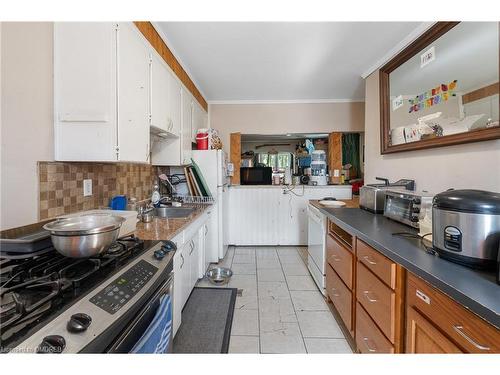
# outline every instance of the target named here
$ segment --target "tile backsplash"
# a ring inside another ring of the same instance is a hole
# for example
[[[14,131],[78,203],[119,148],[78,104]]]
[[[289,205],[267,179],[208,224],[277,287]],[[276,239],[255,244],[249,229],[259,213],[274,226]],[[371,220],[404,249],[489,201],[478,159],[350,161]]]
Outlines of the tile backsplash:
[[[153,180],[159,173],[168,173],[164,168],[141,164],[121,163],[112,164],[108,163],[74,162],[38,162],[39,188],[39,219],[43,220],[65,214],[108,206],[111,197],[122,194],[142,200],[147,199],[151,195]],[[83,197],[83,179],[92,179],[92,196]]]

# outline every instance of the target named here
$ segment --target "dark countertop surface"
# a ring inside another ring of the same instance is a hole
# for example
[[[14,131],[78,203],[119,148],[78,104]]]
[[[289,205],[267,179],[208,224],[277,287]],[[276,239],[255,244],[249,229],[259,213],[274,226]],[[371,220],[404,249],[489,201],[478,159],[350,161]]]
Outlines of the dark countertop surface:
[[[500,329],[500,286],[496,282],[495,273],[475,270],[456,264],[426,252],[419,239],[392,235],[398,232],[409,232],[418,233],[414,229],[391,220],[381,215],[373,214],[358,208],[327,208],[320,205],[315,205],[335,223],[345,230],[356,236],[392,260],[400,264],[408,270],[425,280],[474,313]]]

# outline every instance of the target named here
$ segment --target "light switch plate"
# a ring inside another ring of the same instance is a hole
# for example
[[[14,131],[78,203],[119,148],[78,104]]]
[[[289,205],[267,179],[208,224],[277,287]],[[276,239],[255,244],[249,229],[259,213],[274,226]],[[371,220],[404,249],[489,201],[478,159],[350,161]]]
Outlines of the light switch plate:
[[[436,57],[435,46],[432,46],[432,47],[425,51],[420,57],[420,67],[422,68],[430,63],[435,60]]]
[[[83,180],[83,195],[84,197],[93,195],[92,194],[92,179],[87,179]]]

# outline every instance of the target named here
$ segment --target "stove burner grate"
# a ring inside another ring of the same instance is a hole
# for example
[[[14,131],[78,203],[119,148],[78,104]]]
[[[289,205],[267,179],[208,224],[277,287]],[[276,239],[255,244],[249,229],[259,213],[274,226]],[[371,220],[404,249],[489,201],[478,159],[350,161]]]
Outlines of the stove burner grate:
[[[39,323],[41,319],[50,315],[57,306],[63,306],[86,290],[90,289],[97,280],[104,280],[108,273],[128,260],[143,249],[144,241],[132,236],[117,241],[105,254],[95,257],[77,259],[65,257],[54,251],[45,254],[35,255],[31,258],[2,258],[0,265],[0,295],[1,345],[7,339],[25,328]],[[99,272],[97,279],[92,276]]]

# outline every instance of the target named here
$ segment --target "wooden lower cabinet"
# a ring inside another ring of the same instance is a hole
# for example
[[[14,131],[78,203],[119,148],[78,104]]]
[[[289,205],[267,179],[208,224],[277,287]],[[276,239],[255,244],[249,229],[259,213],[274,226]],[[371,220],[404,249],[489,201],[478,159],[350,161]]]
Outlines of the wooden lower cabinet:
[[[330,265],[335,271],[343,281],[348,288],[351,289],[353,288],[353,255],[352,251],[342,244],[336,239],[329,234],[328,233],[326,243],[326,263]]]
[[[353,297],[351,292],[328,263],[326,266],[326,292],[328,297],[335,307],[349,332],[353,333],[352,318],[352,301]]]
[[[500,353],[500,330],[486,322],[466,309],[455,301],[413,274],[409,274],[407,282],[407,322],[411,317],[411,311],[415,311],[426,319],[439,332],[463,352],[470,353],[483,353],[487,354],[496,353]],[[412,333],[408,328],[408,323],[406,332],[407,338],[407,351],[411,352]],[[443,345],[443,349],[448,349],[449,347]],[[450,353],[456,352],[450,349]]]
[[[458,346],[457,346],[437,329],[433,324],[411,307],[407,308],[406,350],[406,353],[418,354],[459,353],[463,353]]]
[[[385,353],[395,353],[394,347],[391,342],[387,339],[358,301],[356,308],[356,326],[355,339],[358,350],[362,353],[378,354]]]
[[[348,233],[339,233],[340,229],[330,223],[327,238],[326,281],[326,292],[343,324],[354,340],[347,338],[362,353],[500,353],[500,330],[479,317],[422,279],[414,275],[355,236]]]
[[[396,327],[396,293],[391,289],[385,285],[369,270],[362,263],[357,262],[357,278],[356,291],[357,301],[361,304],[383,333],[391,342],[395,343]]]

